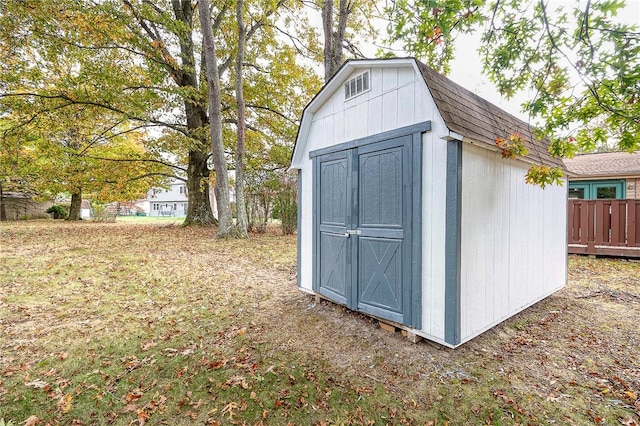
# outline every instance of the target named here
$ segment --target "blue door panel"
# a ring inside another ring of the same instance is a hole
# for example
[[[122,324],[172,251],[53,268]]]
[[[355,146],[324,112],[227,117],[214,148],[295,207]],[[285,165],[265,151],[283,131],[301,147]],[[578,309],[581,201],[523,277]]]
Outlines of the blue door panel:
[[[345,187],[347,180],[347,158],[343,158],[335,160],[331,160],[321,163],[321,188],[320,197],[321,219],[321,225],[337,225],[346,226],[347,214],[347,188]]]
[[[316,231],[316,277],[314,281],[314,290],[335,301],[357,310],[402,324],[415,325],[419,323],[411,314],[413,287],[412,260],[412,190],[414,183],[412,169],[414,162],[411,156],[413,136],[402,136],[360,147],[351,148],[315,157],[315,213],[318,217]]]
[[[392,314],[397,314],[398,319],[402,317],[403,307],[402,241],[374,238],[361,238],[359,242],[359,295],[358,306],[361,311],[370,312],[374,309],[387,311],[390,319]]]
[[[392,149],[360,155],[360,226],[377,226],[401,228],[403,223],[402,198],[403,177],[402,168],[402,147],[397,147]]]
[[[347,304],[347,266],[346,262],[347,258],[347,240],[344,235],[336,234],[322,231],[321,235],[320,272],[320,277],[321,281],[320,286],[321,293],[341,303]]]
[[[350,201],[348,187],[349,182],[348,169],[350,162],[347,151],[321,157],[318,162],[319,173],[317,195],[319,202],[319,240],[318,265],[319,283],[315,286],[318,292],[340,303],[348,304],[350,298],[346,293],[351,290],[351,270],[347,268],[348,252],[350,248],[346,235],[348,223],[348,205]]]

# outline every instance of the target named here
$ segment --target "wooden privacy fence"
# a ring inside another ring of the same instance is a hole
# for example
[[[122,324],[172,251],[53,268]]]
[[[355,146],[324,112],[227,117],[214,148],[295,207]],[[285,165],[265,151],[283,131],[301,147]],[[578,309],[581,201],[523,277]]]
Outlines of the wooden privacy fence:
[[[640,200],[631,199],[621,200],[569,200],[568,207],[568,253],[576,254],[602,255],[628,257],[640,257]]]

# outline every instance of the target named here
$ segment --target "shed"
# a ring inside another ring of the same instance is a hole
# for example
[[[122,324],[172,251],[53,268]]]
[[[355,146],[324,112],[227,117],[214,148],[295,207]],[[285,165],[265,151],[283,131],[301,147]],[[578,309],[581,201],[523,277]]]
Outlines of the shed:
[[[547,152],[548,141],[536,140],[529,125],[439,74],[413,58],[354,60],[346,62],[304,109],[290,167],[298,172],[299,209],[298,228],[298,286],[302,291],[315,294],[393,324],[417,335],[454,348],[565,286],[567,275],[567,185],[542,188],[525,183],[525,175],[532,162],[563,166]],[[503,160],[494,140],[518,132],[525,138],[529,154],[517,160]]]

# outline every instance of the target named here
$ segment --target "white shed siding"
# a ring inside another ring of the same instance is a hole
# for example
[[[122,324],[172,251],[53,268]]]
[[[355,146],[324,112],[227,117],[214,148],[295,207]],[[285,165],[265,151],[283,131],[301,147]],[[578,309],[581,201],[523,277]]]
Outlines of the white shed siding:
[[[566,248],[565,224],[566,212],[566,187],[551,186],[543,189],[536,186],[524,184],[527,165],[521,162],[502,159],[499,153],[464,143],[462,163],[461,290],[461,340],[466,341],[564,286],[566,278],[565,252]]]
[[[445,230],[446,214],[446,186],[447,142],[439,137],[444,127],[438,113],[433,113],[432,131],[424,135],[423,160],[422,247],[422,331],[436,340],[445,340],[445,248],[446,234]]]
[[[447,142],[442,138],[449,133],[430,93],[427,92],[416,97],[415,108],[425,120],[431,120],[431,131],[423,134],[422,193],[423,191],[422,210],[422,324],[420,333],[433,340],[442,342],[445,338],[445,253],[446,231],[446,182],[447,160]]]
[[[301,196],[300,204],[301,208],[299,229],[300,237],[300,289],[312,292],[313,268],[313,210],[312,206],[313,182],[313,165],[308,152],[373,135],[402,126],[418,123],[431,118],[426,114],[425,99],[428,95],[424,82],[418,78],[413,67],[408,63],[406,67],[377,68],[371,70],[371,90],[355,97],[345,102],[343,86],[341,86],[324,101],[312,115],[309,131],[300,160]],[[431,116],[435,113],[435,104],[431,101]],[[344,81],[363,71],[358,69]],[[444,172],[440,177],[444,183]],[[429,305],[436,304],[430,299]]]
[[[417,78],[413,67],[407,67],[401,68],[380,68],[371,70],[371,90],[346,101],[344,99],[344,92],[341,85],[318,109],[313,116],[306,147],[307,156],[310,151],[369,136],[401,127],[424,121],[424,109],[420,108],[420,115],[416,114],[416,104],[421,106],[422,100],[417,100],[417,96],[424,96],[426,89],[423,82]],[[321,133],[324,137],[318,137],[317,132]],[[363,71],[356,70],[353,75]],[[352,77],[348,76],[346,80]]]
[[[298,267],[300,289],[308,292],[312,292],[313,276],[313,221],[312,212],[313,184],[312,179],[313,173],[311,160],[308,160],[308,154],[304,165],[298,177],[301,181],[301,190],[299,196],[299,205],[301,206],[300,219],[298,226],[298,230],[300,242],[299,250],[300,252],[298,257],[300,264]]]

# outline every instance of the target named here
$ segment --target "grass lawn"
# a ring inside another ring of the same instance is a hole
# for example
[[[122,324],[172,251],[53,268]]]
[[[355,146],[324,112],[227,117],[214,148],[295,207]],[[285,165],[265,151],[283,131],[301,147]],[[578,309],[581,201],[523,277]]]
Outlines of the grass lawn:
[[[185,229],[174,219],[167,221],[119,220],[115,223],[41,221],[0,223],[0,424],[55,425],[389,425],[638,424],[640,404],[640,262],[571,257],[568,287],[453,351],[425,341],[413,345],[399,334],[380,330],[377,321],[299,292],[295,286],[296,236],[280,237],[276,231],[241,241],[214,239],[215,229]]]
[[[162,223],[168,224],[169,223],[173,223],[179,225],[183,223],[185,218],[183,217],[161,216],[116,216],[116,222],[131,223],[141,224]]]

